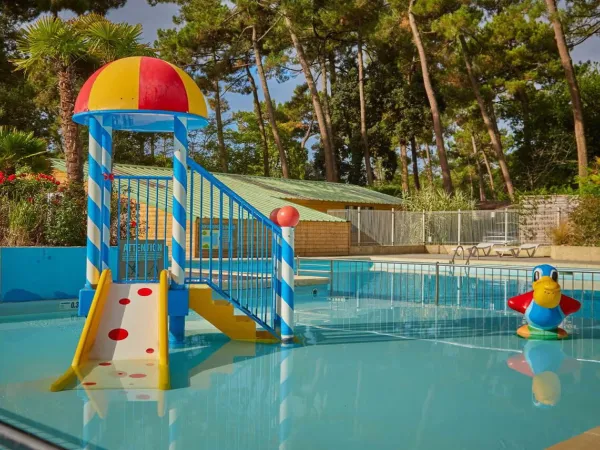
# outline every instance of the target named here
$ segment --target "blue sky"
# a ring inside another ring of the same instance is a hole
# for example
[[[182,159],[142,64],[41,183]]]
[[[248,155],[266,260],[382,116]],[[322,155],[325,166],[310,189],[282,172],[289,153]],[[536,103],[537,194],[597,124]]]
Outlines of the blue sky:
[[[143,27],[143,40],[152,43],[155,41],[158,29],[165,29],[174,27],[172,17],[178,13],[178,6],[175,4],[160,4],[154,7],[149,6],[146,0],[129,0],[123,8],[110,11],[107,17],[113,21],[135,23],[140,23]],[[273,99],[279,103],[287,101],[292,96],[294,88],[299,84],[304,83],[304,77],[301,75],[295,78],[291,78],[284,83],[279,83],[275,80],[269,80],[270,93]],[[252,95],[244,95],[228,93],[226,95],[231,111],[244,110],[252,110],[253,106]],[[262,94],[259,88],[259,93],[262,99]]]

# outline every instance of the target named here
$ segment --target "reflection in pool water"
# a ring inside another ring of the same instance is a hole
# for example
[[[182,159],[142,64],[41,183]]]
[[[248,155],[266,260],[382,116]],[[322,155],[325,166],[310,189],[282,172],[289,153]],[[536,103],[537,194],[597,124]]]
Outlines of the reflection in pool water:
[[[173,390],[165,392],[130,390],[47,392],[48,385],[67,365],[84,322],[78,318],[51,316],[0,322],[0,417],[48,437],[68,448],[133,449],[183,449],[203,447],[213,449],[363,449],[370,446],[379,449],[542,449],[596,427],[600,416],[600,357],[595,321],[577,317],[568,324],[574,339],[533,347],[513,334],[522,319],[510,312],[415,304],[380,299],[339,296],[330,302],[328,287],[313,297],[311,288],[298,298],[297,326],[304,343],[283,353],[281,347],[229,341],[218,333],[205,333],[209,326],[197,316],[189,317],[186,347],[170,352]],[[541,383],[532,382],[538,372],[556,374],[561,388],[551,376],[540,377]],[[554,407],[532,407],[532,385],[536,403],[553,403]],[[506,364],[518,356],[523,372]],[[522,375],[528,366],[533,377]]]

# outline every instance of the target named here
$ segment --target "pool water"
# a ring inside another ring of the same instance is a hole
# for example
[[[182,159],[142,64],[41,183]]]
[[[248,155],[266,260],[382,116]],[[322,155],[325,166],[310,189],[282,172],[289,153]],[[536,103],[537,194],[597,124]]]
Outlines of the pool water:
[[[281,347],[229,341],[196,315],[188,317],[186,348],[170,351],[173,390],[161,394],[131,391],[94,391],[91,398],[82,391],[48,392],[48,385],[69,366],[84,320],[67,313],[0,318],[0,418],[28,429],[67,448],[132,449],[338,449],[543,449],[600,425],[600,323],[585,315],[568,321],[573,338],[562,342],[527,342],[514,335],[523,318],[500,309],[408,302],[373,296],[331,295],[332,285],[298,289],[296,322],[302,344],[283,352]]]

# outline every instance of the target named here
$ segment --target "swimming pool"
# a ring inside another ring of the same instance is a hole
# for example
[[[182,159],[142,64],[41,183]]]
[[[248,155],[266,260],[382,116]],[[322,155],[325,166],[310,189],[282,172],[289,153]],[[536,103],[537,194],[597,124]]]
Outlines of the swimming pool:
[[[48,385],[69,363],[84,321],[68,312],[0,317],[0,418],[25,427],[68,448],[81,448],[88,443],[102,449],[183,449],[192,448],[229,449],[363,449],[367,447],[382,449],[542,449],[598,426],[600,410],[600,330],[588,302],[595,302],[594,291],[585,295],[584,312],[568,321],[575,338],[562,342],[542,342],[533,348],[514,334],[522,318],[503,309],[502,300],[506,294],[528,286],[471,276],[461,280],[446,273],[448,289],[436,306],[430,297],[429,282],[418,274],[366,270],[360,276],[350,270],[337,272],[332,284],[298,288],[296,322],[303,343],[286,353],[277,346],[230,342],[195,314],[188,318],[186,347],[170,352],[174,389],[159,396],[139,391],[117,391],[89,399],[83,391],[47,392]],[[526,357],[545,361],[550,371],[556,371],[553,388],[555,406],[535,406],[532,391],[536,385],[528,374]],[[290,373],[282,377],[282,357]]]

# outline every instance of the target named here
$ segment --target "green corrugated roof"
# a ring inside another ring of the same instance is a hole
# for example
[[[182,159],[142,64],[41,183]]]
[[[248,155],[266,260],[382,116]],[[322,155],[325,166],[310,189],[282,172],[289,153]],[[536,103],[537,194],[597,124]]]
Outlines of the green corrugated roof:
[[[268,216],[273,209],[289,204],[289,200],[302,199],[355,203],[398,204],[401,200],[360,187],[351,185],[299,180],[287,180],[250,176],[214,173],[217,178],[264,215]],[[139,193],[139,201],[164,209],[166,204],[170,211],[172,206],[171,183],[169,183],[166,192],[167,182],[141,181],[132,181],[129,185],[131,192],[131,198],[136,200]],[[194,179],[188,176],[188,209],[196,217],[200,216],[199,211],[202,206],[202,217],[206,218],[210,217],[210,185],[205,181],[201,184],[199,175],[195,174]],[[155,176],[172,176],[172,168],[124,164],[114,164],[114,175]],[[336,222],[345,220],[296,204],[302,220]],[[218,216],[219,198],[218,191],[213,189],[213,217]],[[66,171],[65,160],[52,159],[53,168],[60,171]],[[224,216],[228,216],[229,202],[224,198]],[[128,189],[128,183],[122,180],[121,191]],[[233,209],[234,218],[238,215],[237,207]],[[203,199],[200,203],[200,193]]]

